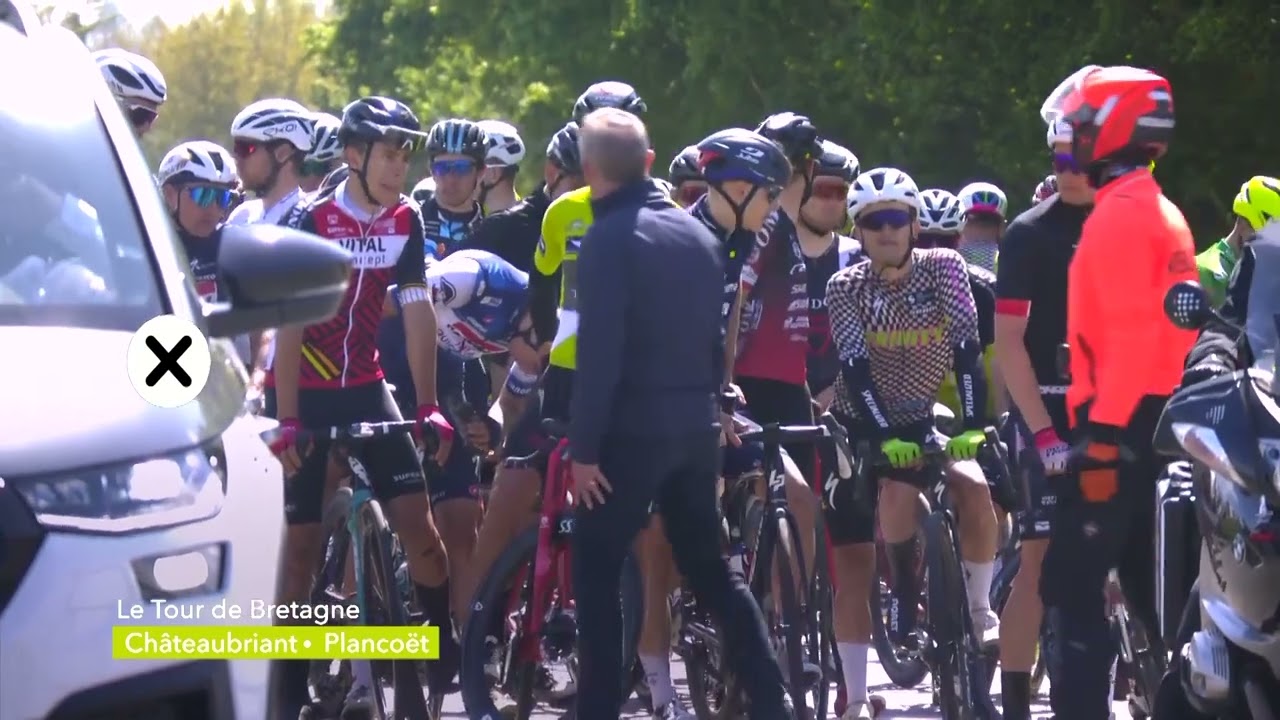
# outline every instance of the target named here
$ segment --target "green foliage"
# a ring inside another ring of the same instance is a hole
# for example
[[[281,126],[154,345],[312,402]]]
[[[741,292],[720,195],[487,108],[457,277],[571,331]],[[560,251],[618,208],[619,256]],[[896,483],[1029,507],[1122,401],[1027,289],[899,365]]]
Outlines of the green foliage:
[[[721,127],[754,126],[768,113],[788,109],[811,115],[825,134],[855,150],[865,167],[888,164],[906,167],[923,184],[954,188],[978,178],[997,182],[1019,205],[1049,168],[1039,107],[1045,95],[1064,77],[1086,62],[1141,65],[1166,73],[1173,84],[1179,115],[1179,139],[1156,173],[1206,240],[1220,233],[1228,203],[1240,181],[1254,173],[1278,171],[1256,163],[1280,153],[1280,141],[1251,120],[1256,108],[1270,108],[1280,61],[1280,18],[1271,0],[1193,3],[1186,0],[1094,0],[1068,5],[1037,0],[760,0],[732,5],[691,0],[530,0],[518,4],[456,0],[336,0],[332,18],[309,38],[327,71],[349,96],[376,90],[410,101],[428,123],[446,116],[503,117],[520,125],[534,151],[565,120],[575,97],[589,83],[603,79],[624,79],[638,88],[650,107],[647,120],[663,167],[677,150]]]

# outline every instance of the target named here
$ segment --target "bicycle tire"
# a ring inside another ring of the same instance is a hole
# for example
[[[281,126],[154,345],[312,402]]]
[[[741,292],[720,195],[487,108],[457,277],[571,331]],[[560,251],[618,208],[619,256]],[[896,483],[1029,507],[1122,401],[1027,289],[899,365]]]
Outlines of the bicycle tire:
[[[697,720],[736,720],[746,715],[743,695],[734,677],[724,667],[722,646],[708,648],[705,644],[699,643],[692,647],[688,655],[684,657],[690,702]],[[718,624],[711,623],[717,638],[722,637],[722,630]],[[710,701],[714,692],[718,704],[713,708]]]
[[[471,720],[498,720],[504,717],[494,702],[485,666],[489,658],[485,644],[490,622],[489,613],[498,609],[505,612],[505,604],[512,583],[524,568],[530,567],[537,549],[538,530],[535,526],[517,535],[494,562],[478,587],[471,604],[471,613],[462,633],[460,675],[462,700]],[[620,598],[623,626],[622,658],[623,662],[623,693],[630,692],[632,679],[629,663],[635,660],[643,613],[643,590],[638,565],[629,552],[621,570]]]
[[[937,680],[939,709],[942,720],[974,720],[973,708],[967,697],[971,682],[968,665],[963,656],[965,618],[961,614],[967,611],[961,564],[956,553],[952,529],[944,513],[935,513],[926,518],[924,526],[927,575],[926,597],[928,629],[934,656],[931,665]]]
[[[808,705],[808,686],[803,684],[806,640],[807,629],[800,624],[811,625],[803,608],[804,600],[798,596],[797,587],[803,588],[803,558],[798,555],[792,529],[794,521],[787,512],[776,518],[772,540],[774,546],[760,553],[761,562],[771,563],[762,567],[774,568],[778,575],[777,588],[779,599],[775,612],[785,649],[785,663],[788,673],[787,691],[792,700],[797,719],[807,717]],[[772,584],[772,578],[767,571],[762,581]]]
[[[373,608],[370,612],[371,619],[381,610],[384,615],[383,625],[400,627],[409,625],[408,613],[396,579],[393,561],[393,536],[380,506],[376,501],[372,500],[362,504],[357,511],[357,524],[362,537],[362,551],[366,573],[365,592],[365,605]],[[424,688],[419,678],[418,662],[406,660],[372,661],[375,680],[380,675],[390,680],[393,693],[392,709],[388,716],[396,720],[428,720],[428,711]],[[382,608],[371,605],[375,592],[381,599]]]
[[[836,699],[832,692],[832,686],[843,687],[843,673],[837,649],[834,628],[834,593],[829,574],[825,529],[819,512],[815,525],[815,549],[814,566],[809,585],[811,631],[810,640],[817,645],[816,661],[823,674],[818,687],[814,689],[814,718],[825,718],[829,709],[833,707]]]
[[[1002,616],[1012,589],[1013,582],[1019,570],[1021,562],[1020,551],[1008,555],[1001,564],[993,580],[990,598],[992,608],[997,614]],[[1052,647],[1051,630],[1047,617],[1042,617],[1036,652],[1036,656],[1031,675],[1031,693],[1033,697],[1038,696],[1047,676],[1048,664],[1048,655]],[[994,682],[994,669],[988,687]]]
[[[331,586],[342,590],[351,540],[346,528],[351,506],[352,491],[348,488],[339,487],[326,509],[322,519],[321,553],[318,559],[309,596],[312,605],[330,604],[333,600],[328,591]],[[314,660],[309,663],[308,683],[313,701],[323,716],[336,716],[341,710],[352,680],[349,661],[341,661],[337,675],[331,671],[332,660]]]
[[[912,689],[920,685],[929,673],[929,667],[919,652],[902,654],[889,638],[885,621],[882,600],[889,591],[887,584],[883,583],[879,565],[881,553],[877,551],[875,560],[877,564],[872,576],[869,598],[871,605],[872,642],[883,669],[891,681],[897,686],[904,689]]]

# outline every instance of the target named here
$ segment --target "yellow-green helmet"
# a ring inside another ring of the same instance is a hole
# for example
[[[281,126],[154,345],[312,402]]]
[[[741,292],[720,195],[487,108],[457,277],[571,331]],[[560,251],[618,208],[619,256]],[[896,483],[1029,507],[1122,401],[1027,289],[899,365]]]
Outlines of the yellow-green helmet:
[[[1243,184],[1233,202],[1233,212],[1247,221],[1255,231],[1261,230],[1270,220],[1280,218],[1280,179],[1266,176],[1254,176]]]

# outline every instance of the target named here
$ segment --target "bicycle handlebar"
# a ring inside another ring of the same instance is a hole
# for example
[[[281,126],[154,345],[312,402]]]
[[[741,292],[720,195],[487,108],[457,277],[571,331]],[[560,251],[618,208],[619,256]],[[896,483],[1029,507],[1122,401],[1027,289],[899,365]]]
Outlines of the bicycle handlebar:
[[[414,432],[419,423],[413,420],[399,420],[401,421],[363,422],[326,427],[298,429],[297,437],[299,444],[314,439],[347,440],[367,440],[373,438]],[[277,427],[261,432],[260,437],[269,444],[278,439],[281,429]],[[433,432],[433,428],[426,431]]]

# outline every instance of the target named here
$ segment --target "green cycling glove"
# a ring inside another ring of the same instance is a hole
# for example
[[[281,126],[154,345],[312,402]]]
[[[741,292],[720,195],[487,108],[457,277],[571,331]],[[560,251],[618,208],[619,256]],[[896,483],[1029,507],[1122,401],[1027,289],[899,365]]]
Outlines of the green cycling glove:
[[[966,431],[948,440],[945,449],[952,459],[959,461],[974,459],[986,441],[984,431],[975,429]]]
[[[922,448],[918,443],[908,442],[896,438],[883,441],[881,445],[881,451],[892,467],[901,469],[908,467],[919,461],[922,456]]]

